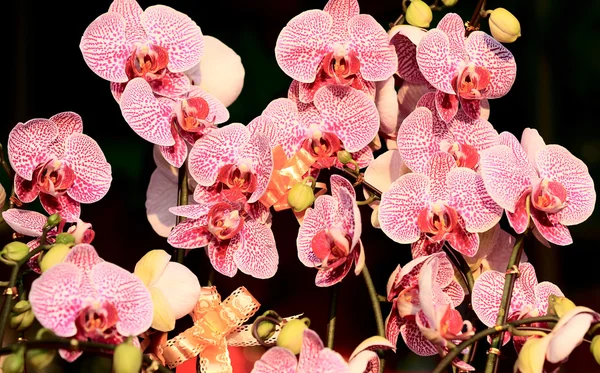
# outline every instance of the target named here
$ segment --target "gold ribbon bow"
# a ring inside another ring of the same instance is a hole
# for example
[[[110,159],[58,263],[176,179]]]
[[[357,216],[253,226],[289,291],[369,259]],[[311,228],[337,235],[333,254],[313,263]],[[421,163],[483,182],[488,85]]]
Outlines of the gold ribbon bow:
[[[202,287],[201,294],[195,307],[191,313],[195,325],[159,346],[156,351],[159,359],[170,368],[174,367],[200,354],[200,360],[201,372],[212,373],[232,373],[232,368],[227,347],[226,337],[242,327],[243,323],[249,319],[260,308],[260,304],[244,286],[237,289],[228,297],[223,302],[215,287]]]

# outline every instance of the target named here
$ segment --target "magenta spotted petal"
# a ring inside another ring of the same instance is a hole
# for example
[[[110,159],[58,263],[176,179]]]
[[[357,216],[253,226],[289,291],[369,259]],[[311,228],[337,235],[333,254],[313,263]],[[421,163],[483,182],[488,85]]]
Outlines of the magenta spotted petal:
[[[208,245],[212,237],[212,235],[206,227],[208,223],[208,219],[206,215],[198,219],[188,219],[175,226],[169,235],[167,241],[170,245],[176,248],[191,249],[199,248]]]
[[[348,21],[353,17],[359,15],[360,9],[357,0],[329,0],[322,10],[330,14],[333,20],[332,31],[332,41],[345,42],[348,38]]]
[[[297,358],[291,351],[286,348],[278,347],[273,347],[268,349],[254,365],[251,373],[296,373],[297,362]]]
[[[65,144],[67,137],[74,133],[83,133],[83,122],[81,116],[73,112],[62,112],[51,117],[50,120],[54,122],[58,129],[58,135],[51,145],[50,144],[51,151],[58,159],[62,158],[65,152]]]
[[[297,106],[292,100],[284,98],[279,98],[269,103],[260,117],[254,120],[248,125],[248,129],[253,133],[258,132],[262,133],[269,138],[271,146],[281,145],[287,156],[291,158],[298,150],[306,136],[306,132],[307,126],[300,117]]]
[[[315,255],[312,249],[312,239],[321,230],[326,229],[333,225],[337,209],[337,202],[332,196],[325,195],[317,197],[313,208],[307,208],[302,224],[299,229],[297,239],[298,257],[303,264],[308,267],[314,267],[321,264],[321,260]]]
[[[275,275],[278,265],[279,259],[274,237],[270,227],[252,220],[245,220],[243,230],[231,239],[231,244],[235,244],[235,241],[239,239],[243,242],[233,255],[234,261],[240,271],[256,278],[263,279],[270,278]]]
[[[273,169],[273,158],[269,141],[267,137],[259,133],[257,133],[250,136],[250,138],[245,148],[240,153],[240,155],[243,160],[250,159],[254,168],[253,170],[256,177],[256,189],[248,199],[248,203],[255,203],[264,193],[268,185]]]
[[[408,348],[416,354],[420,356],[432,356],[438,354],[438,350],[430,341],[426,339],[417,325],[416,321],[409,321],[400,328],[400,333]]]
[[[426,30],[409,25],[398,25],[389,31],[390,42],[394,47],[396,52],[398,63],[397,73],[402,79],[411,83],[425,83],[427,82],[420,71],[416,58],[417,46],[426,33]]]
[[[152,87],[154,92],[158,95],[163,96],[174,99],[179,97],[185,94],[189,91],[191,86],[190,79],[183,73],[176,73],[168,71],[160,80],[155,80],[150,83]]]
[[[141,23],[140,16],[144,12],[136,0],[114,0],[111,4],[108,11],[117,13],[124,17],[126,28],[126,38],[129,43],[132,44],[136,42],[143,42],[146,38],[146,34]]]
[[[81,205],[67,194],[60,196],[54,197],[48,194],[40,193],[39,197],[43,208],[45,209],[47,213],[51,215],[55,213],[59,213],[62,219],[68,222],[76,222],[81,213]]]
[[[8,144],[8,153],[10,164],[17,174],[27,180],[31,180],[34,169],[42,163],[52,158],[53,155],[49,147],[57,137],[59,133],[57,126],[53,121],[46,119],[31,119],[24,124],[19,122],[9,133]]]
[[[417,61],[421,72],[427,81],[437,89],[449,94],[456,94],[451,80],[458,74],[458,65],[464,61],[463,57],[459,51],[451,49],[451,42],[447,34],[437,29],[432,29],[423,37],[417,48]]]
[[[362,14],[354,17],[348,22],[349,42],[350,49],[356,53],[360,62],[360,71],[363,78],[368,81],[381,81],[387,79],[397,71],[398,63],[395,47],[390,44],[387,33],[379,23],[370,15]]]
[[[174,167],[179,168],[183,165],[187,157],[188,152],[187,143],[179,133],[173,124],[171,127],[171,133],[175,141],[175,144],[171,146],[159,146],[160,151],[162,155],[167,162]]]
[[[16,232],[23,235],[33,237],[38,237],[42,235],[42,231],[47,221],[47,217],[37,212],[13,208],[2,212],[2,217],[7,224]]]

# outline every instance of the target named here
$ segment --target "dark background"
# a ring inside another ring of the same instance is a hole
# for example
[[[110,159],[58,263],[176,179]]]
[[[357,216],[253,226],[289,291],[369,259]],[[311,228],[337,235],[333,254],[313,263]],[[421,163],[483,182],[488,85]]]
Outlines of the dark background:
[[[78,47],[83,30],[98,16],[107,11],[111,1],[44,1],[23,0],[7,2],[3,12],[6,28],[3,58],[8,66],[4,73],[8,98],[0,127],[0,142],[5,144],[9,132],[16,123],[34,118],[47,118],[61,111],[75,111],[83,117],[85,133],[97,140],[112,166],[113,183],[106,197],[96,204],[83,206],[82,219],[91,222],[96,232],[94,244],[102,258],[131,270],[142,255],[150,249],[171,250],[165,240],[154,233],[146,219],[144,203],[147,185],[154,166],[151,155],[152,145],[139,138],[125,123],[105,81],[94,74],[85,64]],[[561,144],[586,163],[595,179],[600,175],[600,138],[596,132],[600,76],[598,47],[600,3],[596,1],[490,0],[487,8],[505,7],[521,20],[523,36],[507,46],[516,57],[518,72],[513,89],[503,98],[491,101],[491,122],[499,132],[509,130],[518,137],[525,127],[537,128],[547,142]],[[259,114],[272,99],[285,96],[291,79],[279,69],[274,56],[275,42],[280,31],[291,18],[305,10],[323,8],[325,1],[240,1],[165,1],[163,3],[185,13],[195,20],[205,34],[215,36],[231,47],[241,56],[246,72],[245,87],[236,102],[230,106],[231,121],[247,123]],[[314,286],[315,270],[303,266],[297,259],[295,244],[297,224],[290,210],[275,214],[273,228],[280,255],[279,271],[271,280],[257,280],[240,273],[231,279],[217,274],[215,282],[224,297],[240,285],[245,285],[263,305],[263,309],[274,309],[284,316],[304,312],[312,321],[311,327],[324,337],[330,290]],[[571,246],[546,248],[536,243],[525,248],[530,260],[535,265],[539,281],[553,281],[576,303],[600,310],[598,227],[600,216],[597,210],[589,220],[571,230],[574,240]],[[377,333],[363,279],[350,274],[343,282],[339,299],[336,349],[347,357],[362,340]],[[410,261],[410,247],[394,243],[369,225],[370,208],[363,206],[364,240],[368,264],[379,292],[384,294],[387,278],[396,266]],[[387,371],[429,371],[436,364],[437,357],[423,358],[412,354],[400,341],[397,354],[388,353]],[[386,28],[401,13],[401,1],[364,1],[359,1],[362,13],[371,14]],[[586,343],[576,350],[562,372],[597,372]],[[202,249],[188,254],[186,262],[205,286],[210,266]],[[477,0],[461,0],[453,10],[469,20]],[[501,371],[512,371],[512,348],[508,347]],[[10,240],[10,231],[2,226],[2,243]],[[162,2],[139,0],[142,9]],[[83,359],[70,368],[89,370]],[[433,28],[446,11],[434,13]],[[0,268],[1,277],[7,277],[7,269]],[[2,175],[2,184],[9,190],[6,177]],[[487,20],[483,20],[482,30],[488,31]],[[384,318],[390,308],[383,303]]]

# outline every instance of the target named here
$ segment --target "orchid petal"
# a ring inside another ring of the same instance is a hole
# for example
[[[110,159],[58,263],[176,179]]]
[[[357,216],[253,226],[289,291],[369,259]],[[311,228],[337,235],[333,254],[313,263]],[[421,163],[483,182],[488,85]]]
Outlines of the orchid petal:
[[[465,26],[463,21],[459,15],[455,13],[448,13],[440,20],[436,27],[439,30],[445,33],[448,37],[450,44],[450,49],[453,54],[462,56],[465,60],[468,58],[465,50]]]
[[[240,239],[234,239],[227,241],[219,241],[213,238],[208,244],[206,251],[211,264],[216,271],[226,276],[231,277],[235,276],[238,270],[238,268],[234,260],[234,253],[243,245],[243,241]],[[233,237],[239,237],[239,234]]]
[[[23,178],[17,174],[15,174],[14,181],[14,187],[15,193],[19,200],[24,203],[29,203],[34,201],[38,196],[40,192],[36,181],[28,180]]]
[[[399,105],[398,126],[400,125],[405,118],[413,112],[421,98],[426,94],[432,92],[428,83],[412,83],[404,81],[398,90],[398,95],[397,97]]]
[[[172,330],[175,328],[176,318],[173,310],[166,297],[164,292],[160,289],[153,287],[149,288],[153,306],[153,318],[151,327],[162,332],[167,332]]]
[[[255,123],[251,128],[255,128],[255,131],[261,132],[268,136],[271,142],[271,146],[273,147],[279,144],[282,146],[288,157],[293,156],[299,148],[306,135],[306,126],[301,119],[298,112],[297,105],[290,99],[281,98],[271,101],[261,115],[267,118]]]
[[[475,282],[472,295],[472,306],[479,319],[488,327],[495,325],[502,295],[505,278],[499,271],[488,271],[481,274]]]
[[[531,217],[539,233],[547,240],[557,245],[565,246],[571,244],[573,241],[568,227],[562,224],[558,220],[558,214],[551,214],[532,208],[531,211]]]
[[[124,83],[110,82],[110,90],[113,97],[117,103],[120,103],[121,97],[125,88],[127,85],[127,83]]]
[[[450,196],[450,191],[447,184],[447,180],[449,172],[456,167],[456,162],[453,157],[453,156],[448,153],[442,152],[436,152],[428,160],[424,173],[429,177],[429,186],[427,194],[429,201],[433,202],[438,201],[448,201]]]
[[[329,0],[323,10],[332,16],[333,22],[331,31],[332,35],[332,42],[345,42],[348,38],[348,23],[350,19],[360,13],[360,9],[357,0]]]
[[[396,133],[398,122],[398,107],[397,94],[395,88],[395,84],[394,77],[392,76],[384,81],[376,82],[376,91],[375,102],[380,118],[380,131],[386,135],[390,136]]]
[[[479,235],[475,233],[468,232],[465,227],[465,223],[463,218],[459,216],[458,222],[457,223],[452,234],[447,237],[447,240],[451,247],[460,252],[463,256],[470,257],[475,256],[480,246],[479,241]]]
[[[594,319],[593,315],[588,313],[580,313],[570,318],[568,324],[563,324],[562,327],[553,329],[553,335],[547,348],[546,359],[551,363],[559,363],[567,358],[576,347],[581,344],[585,335],[589,328],[591,323]]]
[[[416,58],[417,46],[426,33],[426,30],[409,25],[398,25],[389,31],[390,43],[395,47],[398,63],[397,73],[402,79],[411,83],[425,83],[427,82],[420,71]]]
[[[127,61],[130,57],[131,53],[131,43],[127,40],[126,25],[126,20],[120,13],[110,12],[99,16],[86,28],[82,37],[79,47],[82,53],[84,59],[89,68],[100,77],[111,82],[125,83],[129,80],[125,69]]]
[[[175,215],[184,217],[190,219],[198,219],[208,214],[208,213],[214,204],[212,203],[199,203],[201,204],[184,205],[172,207],[168,208],[168,211]],[[216,196],[219,197],[219,195]]]
[[[442,251],[444,245],[444,241],[438,242],[433,242],[429,239],[425,233],[421,233],[420,239],[411,244],[411,254],[414,260],[420,257],[428,256]]]
[[[24,124],[19,122],[9,133],[8,144],[8,153],[10,164],[17,174],[27,180],[31,180],[34,169],[39,165],[52,158],[52,153],[49,147],[59,134],[58,128],[53,121],[46,119],[31,119]]]
[[[317,333],[310,329],[305,329],[303,333],[302,345],[299,357],[297,372],[300,373],[307,373],[319,370],[319,364],[320,362],[318,358],[320,351],[324,349],[323,343]]]
[[[280,67],[286,74],[294,79],[304,83],[310,83],[314,81],[316,77],[318,67],[326,53],[329,52],[330,46],[331,32],[333,24],[333,18],[326,12],[319,10],[308,10],[298,15],[288,22],[279,35],[276,43],[275,52],[277,62]]]
[[[186,15],[167,6],[161,5],[149,6],[140,17],[143,26],[147,33],[148,40],[154,44],[165,48],[168,52],[169,61],[168,67],[171,72],[182,72],[191,68],[199,61],[203,54],[204,43],[200,27]],[[164,31],[169,29],[169,33]]]
[[[146,212],[148,220],[154,230],[159,236],[168,237],[172,229],[176,223],[176,217],[169,211],[169,207],[173,206],[177,204],[177,177],[158,168],[152,173],[146,194]]]
[[[41,193],[39,197],[43,208],[50,215],[58,212],[61,217],[61,219],[67,222],[76,222],[80,216],[81,212],[81,208],[80,203],[71,198],[68,194],[60,196],[54,197],[48,194]]]
[[[453,79],[457,74],[458,66],[464,60],[462,56],[451,49],[451,40],[446,33],[438,29],[432,29],[427,32],[417,47],[417,52],[416,56],[420,71],[428,82],[437,89],[449,94],[456,94],[451,83]]]
[[[79,244],[74,246],[73,246],[71,250],[67,255],[64,260],[65,263],[71,263],[77,266],[87,276],[93,267],[98,264],[105,261],[99,257],[95,249],[92,245],[88,244]]]
[[[69,362],[73,362],[83,354],[83,351],[70,351],[63,349],[59,349],[58,351],[60,356],[66,361]]]
[[[401,335],[406,344],[408,348],[416,354],[420,356],[432,356],[438,354],[437,348],[428,340],[425,337],[421,332],[415,321],[409,321],[400,328]]]
[[[539,311],[543,314],[547,314],[549,302],[549,296],[553,295],[561,297],[564,297],[564,295],[558,286],[550,282],[545,281],[540,283],[535,286],[536,306]]]
[[[379,357],[376,352],[372,351],[362,351],[356,355],[349,362],[350,373],[378,373],[380,364]]]
[[[170,245],[177,248],[192,249],[203,247],[209,244],[212,234],[206,229],[207,221],[207,217],[205,216],[199,219],[188,219],[176,225],[169,235],[167,241]]]
[[[175,142],[173,146],[159,146],[161,154],[168,163],[174,167],[179,168],[183,165],[187,157],[187,145],[183,138],[179,134],[175,127],[176,126],[171,126],[171,132]]]
[[[264,279],[273,277],[277,270],[279,259],[275,241],[272,231],[268,226],[252,220],[246,220],[243,228],[241,232],[231,240],[233,244],[237,237],[242,240],[242,246],[237,249],[234,254],[233,259],[239,270],[256,278]]]
[[[529,162],[536,167],[536,171],[537,169],[536,158],[538,151],[542,150],[546,145],[546,144],[536,129],[529,128],[525,128],[522,135],[521,140],[521,144],[527,155]]]
[[[459,111],[452,122],[449,124],[456,141],[457,142],[473,146],[478,152],[494,146],[498,144],[499,139],[498,133],[488,121],[483,119],[478,119],[474,120],[470,118],[463,112]]]
[[[317,258],[312,249],[312,238],[320,231],[328,228],[333,225],[335,216],[337,211],[337,202],[332,196],[322,195],[317,198],[314,203],[314,208],[308,208],[305,213],[303,222],[298,231],[297,242],[298,256],[303,265],[311,267],[321,264],[321,260]]]
[[[359,344],[355,349],[350,356],[349,360],[353,360],[356,356],[362,352],[366,351],[383,350],[389,350],[396,351],[396,344],[390,342],[387,338],[380,336],[374,336],[369,338],[368,338]]]
[[[50,120],[55,123],[58,129],[58,135],[51,145],[50,144],[51,151],[58,159],[62,159],[65,151],[65,143],[67,138],[74,133],[83,133],[83,123],[81,117],[77,113],[71,112],[62,112],[51,117]]]
[[[185,94],[190,90],[191,86],[190,80],[183,72],[176,73],[168,71],[161,79],[154,80],[150,82],[152,88],[154,93],[158,95],[174,99],[178,98]]]
[[[348,365],[342,356],[338,353],[334,351],[327,348],[320,351],[318,356],[315,361],[315,365],[309,369],[305,370],[298,369],[298,373],[307,373],[311,372],[320,373],[350,373],[350,369]]]
[[[406,320],[400,317],[398,313],[397,304],[397,299],[392,299],[392,308],[385,322],[385,336],[393,345],[397,345],[397,341],[401,331],[401,327],[405,324]]]
[[[457,95],[444,92],[438,89],[435,93],[435,106],[437,114],[445,123],[449,123],[454,118],[458,111],[459,107],[459,100]]]
[[[525,373],[533,373],[544,372],[543,368],[545,363],[545,354],[551,339],[549,336],[539,338],[531,338],[524,344],[519,354],[519,356],[515,364],[515,371],[519,371]]]
[[[450,297],[452,303],[452,307],[457,308],[463,301],[465,296],[465,292],[461,285],[456,281],[452,280],[449,285],[443,288],[444,293]]]
[[[517,201],[514,208],[514,214],[506,210],[506,214],[510,225],[518,235],[522,233],[529,227],[530,219],[530,209],[531,188],[528,188],[523,191],[521,195]]]
[[[146,34],[141,23],[140,17],[143,11],[139,4],[134,0],[114,0],[109,7],[109,12],[115,12],[123,16],[125,23],[125,32],[126,38],[129,44],[132,45],[136,42],[142,42],[146,40]]]
[[[37,212],[13,208],[12,208],[2,212],[2,217],[7,224],[17,233],[27,236],[34,237],[39,237],[42,235],[42,231],[47,221],[47,217]]]
[[[296,373],[297,361],[296,356],[291,351],[286,348],[278,347],[269,348],[261,357],[260,360],[256,361],[252,370],[251,373]]]
[[[398,68],[398,61],[395,48],[391,45],[387,34],[384,28],[370,15],[364,14],[360,14],[351,18],[348,23],[349,44],[351,49],[356,52],[360,61],[360,71],[363,78],[368,81],[380,81],[385,80],[394,74]]]
[[[229,112],[225,106],[218,98],[211,94],[196,86],[193,86],[188,93],[188,98],[199,97],[205,100],[209,107],[209,111],[210,121],[216,124],[220,124],[228,121],[230,117]]]
[[[163,250],[151,250],[142,257],[136,264],[134,270],[134,274],[141,279],[145,286],[153,286],[163,274],[172,256]]]
[[[390,188],[391,184],[401,176],[409,172],[409,171],[402,158],[397,150],[388,150],[388,151],[380,155],[369,165],[364,173],[364,180],[382,192],[386,192]]]
[[[328,287],[336,284],[343,280],[350,271],[350,270],[354,261],[348,258],[344,263],[336,267],[329,268],[325,269],[320,269],[317,273],[315,280],[315,285],[319,287]]]
[[[254,172],[256,176],[256,188],[249,198],[248,203],[256,202],[264,193],[268,186],[273,169],[273,157],[270,144],[268,138],[260,133],[257,133],[250,136],[250,138],[246,146],[240,154],[241,158],[250,158],[253,163]]]
[[[480,100],[476,99],[471,100],[458,96],[458,100],[462,109],[469,118],[474,119],[480,119],[482,115],[481,116],[482,108],[482,103],[484,99]],[[489,110],[487,116],[489,119]]]
[[[184,265],[176,262],[168,262],[161,275],[155,283],[151,285],[153,288],[161,290],[174,313],[175,318],[179,319],[191,312],[196,304],[200,294],[200,285],[197,276]]]

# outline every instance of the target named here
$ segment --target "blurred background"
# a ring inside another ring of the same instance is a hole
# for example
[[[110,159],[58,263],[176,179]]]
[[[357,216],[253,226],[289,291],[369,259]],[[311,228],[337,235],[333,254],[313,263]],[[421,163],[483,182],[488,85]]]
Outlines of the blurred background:
[[[155,234],[147,221],[144,204],[147,185],[155,166],[152,159],[152,145],[136,135],[125,122],[109,90],[109,84],[88,69],[77,46],[87,25],[109,8],[110,0],[85,2],[20,0],[5,3],[3,13],[8,30],[5,46],[7,94],[0,127],[0,140],[4,145],[14,124],[34,118],[48,118],[61,111],[74,111],[82,115],[85,132],[100,144],[113,170],[113,184],[103,201],[83,207],[82,219],[92,223],[96,234],[94,245],[103,258],[132,271],[138,259],[150,249],[172,250],[164,239]],[[563,145],[587,164],[594,179],[600,177],[600,138],[597,131],[600,72],[599,66],[600,1],[489,0],[486,9],[505,7],[521,21],[522,37],[507,46],[515,56],[518,67],[517,79],[511,91],[503,98],[491,101],[490,121],[498,131],[512,131],[518,138],[525,127],[537,128],[547,142]],[[222,1],[138,0],[142,8],[157,4],[167,5],[190,16],[201,28],[204,34],[216,37],[240,54],[246,73],[244,88],[236,102],[230,106],[231,121],[246,123],[258,116],[271,100],[286,96],[291,79],[280,70],[274,56],[275,42],[280,31],[291,18],[305,10],[324,8],[325,0],[250,1],[234,0]],[[314,286],[315,270],[303,266],[297,259],[295,240],[298,227],[291,210],[274,215],[273,229],[280,256],[279,270],[271,280],[257,280],[240,273],[231,279],[217,274],[214,282],[224,297],[243,284],[262,304],[261,312],[271,308],[284,316],[302,313],[311,319],[311,327],[324,338],[331,290]],[[546,248],[535,242],[524,249],[536,268],[539,281],[554,281],[574,303],[600,310],[600,291],[598,231],[600,212],[596,211],[588,221],[571,229],[574,241],[571,246]],[[360,342],[377,333],[364,280],[350,274],[342,283],[339,299],[335,349],[347,357]],[[379,293],[384,294],[387,279],[397,265],[411,260],[409,245],[397,245],[369,224],[370,208],[363,206],[363,239],[367,263]],[[424,372],[432,370],[439,357],[419,357],[408,350],[400,339],[397,353],[386,353],[386,372]],[[364,1],[359,1],[361,13],[372,14],[387,30],[401,12],[401,0]],[[599,372],[586,343],[575,351],[560,372]],[[186,257],[185,262],[206,286],[210,264],[203,250],[194,250]],[[82,359],[70,365],[57,361],[56,370],[89,371],[110,367],[110,360]],[[261,352],[260,348],[232,351],[237,372],[248,372]],[[477,0],[460,0],[454,8],[434,13],[433,28],[446,12],[455,11],[466,21],[472,16]],[[501,358],[501,371],[511,371],[515,356],[512,347],[507,346]],[[2,223],[0,242],[9,242],[11,231]],[[0,280],[8,276],[7,267],[0,267]],[[9,192],[6,175],[2,174],[0,181]],[[384,317],[389,313],[389,304],[382,304]],[[482,20],[482,30],[489,31],[487,20]],[[30,208],[42,211],[37,202]],[[480,358],[475,364],[484,365]]]

